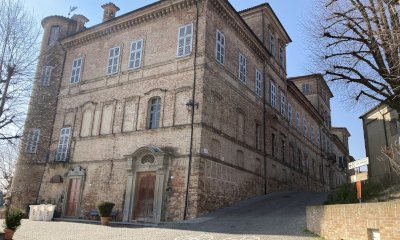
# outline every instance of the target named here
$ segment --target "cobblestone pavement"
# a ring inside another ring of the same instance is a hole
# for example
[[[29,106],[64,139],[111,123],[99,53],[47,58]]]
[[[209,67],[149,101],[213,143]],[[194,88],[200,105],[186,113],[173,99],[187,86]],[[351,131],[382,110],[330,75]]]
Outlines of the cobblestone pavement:
[[[90,224],[54,221],[52,222],[37,222],[24,220],[21,227],[16,233],[14,237],[15,240],[74,240],[78,239],[87,240],[151,240],[155,239],[170,240],[278,240],[319,239],[305,232],[306,221],[305,218],[305,206],[320,204],[326,198],[326,194],[320,193],[279,193],[266,196],[258,197],[224,209],[197,219],[182,223],[166,223],[155,226],[118,226],[106,227],[95,224]]]

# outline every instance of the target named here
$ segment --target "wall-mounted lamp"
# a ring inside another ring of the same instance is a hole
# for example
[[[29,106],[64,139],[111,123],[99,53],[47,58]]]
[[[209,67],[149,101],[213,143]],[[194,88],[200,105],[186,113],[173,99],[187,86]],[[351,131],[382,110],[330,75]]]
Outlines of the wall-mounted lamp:
[[[200,105],[196,102],[192,102],[194,101],[191,99],[186,103],[187,110],[190,111],[192,110],[192,108],[198,109],[198,105]]]

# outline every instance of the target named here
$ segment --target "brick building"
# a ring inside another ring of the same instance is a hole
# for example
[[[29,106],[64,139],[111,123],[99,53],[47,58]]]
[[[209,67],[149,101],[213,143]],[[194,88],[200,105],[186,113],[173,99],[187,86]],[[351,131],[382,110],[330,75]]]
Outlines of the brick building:
[[[342,174],[333,167],[338,164],[334,155],[329,101],[332,95],[320,74],[286,79],[286,46],[292,41],[269,5],[264,4],[237,13],[227,0],[173,0],[160,1],[117,17],[118,7],[111,3],[103,5],[103,22],[90,28],[84,27],[88,19],[81,15],[71,17],[49,16],[42,21],[44,32],[40,58],[22,143],[12,188],[12,201],[15,206],[25,208],[29,203],[48,202],[56,204],[58,212],[65,217],[85,217],[99,200],[113,201],[120,221],[171,221],[195,217],[241,200],[279,190],[327,190],[331,188],[330,174]]]

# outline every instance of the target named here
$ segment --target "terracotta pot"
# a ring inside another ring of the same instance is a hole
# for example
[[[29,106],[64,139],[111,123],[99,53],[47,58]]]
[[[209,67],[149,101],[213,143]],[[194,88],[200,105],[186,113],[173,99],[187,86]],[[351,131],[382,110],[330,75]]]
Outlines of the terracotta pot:
[[[101,219],[101,225],[108,226],[109,224],[109,217],[100,217]]]
[[[12,240],[14,234],[16,230],[9,229],[5,228],[7,229],[4,229],[4,239],[7,240]]]

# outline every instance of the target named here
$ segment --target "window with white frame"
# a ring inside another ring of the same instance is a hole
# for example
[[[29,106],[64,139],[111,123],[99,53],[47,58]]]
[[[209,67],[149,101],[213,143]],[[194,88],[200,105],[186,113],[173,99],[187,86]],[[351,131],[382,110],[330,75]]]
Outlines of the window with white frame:
[[[52,68],[52,66],[43,66],[42,68],[40,80],[41,86],[49,86],[50,84]]]
[[[288,104],[288,120],[290,125],[292,125],[293,118],[292,114],[293,115],[292,105],[289,103]]]
[[[300,132],[300,123],[301,125],[300,120],[300,116],[299,112],[296,112],[296,126],[299,130]]]
[[[262,95],[262,76],[261,72],[257,69],[256,70],[256,93],[260,98]]]
[[[48,44],[51,45],[52,45],[58,41],[60,33],[60,27],[58,26],[52,26],[50,30],[50,34]]]
[[[276,106],[276,87],[275,83],[271,81],[270,83],[271,97],[271,106],[275,108]]]
[[[239,80],[244,83],[246,82],[247,70],[247,60],[245,56],[243,54],[239,53]]]
[[[218,30],[217,29],[216,36],[216,46],[215,55],[216,59],[219,63],[223,65],[225,61],[225,37],[223,33]]]
[[[149,113],[148,120],[148,128],[151,129],[155,129],[159,127],[160,117],[161,102],[161,98],[159,97],[154,97],[156,98],[152,98],[149,102],[148,109],[148,115]]]
[[[272,55],[275,56],[275,50],[276,52],[275,45],[275,38],[273,33],[271,31],[270,33],[270,50]]]
[[[56,161],[66,161],[67,159],[68,154],[69,146],[71,131],[71,127],[63,127],[60,132],[60,136],[56,154]]]
[[[81,71],[82,67],[83,59],[81,58],[77,58],[75,59],[74,60],[72,66],[70,81],[70,83],[76,83],[80,82]]]
[[[114,47],[109,50],[108,65],[107,70],[107,74],[114,74],[118,72],[119,66],[120,51],[120,47]]]
[[[284,93],[284,92],[281,91],[280,94],[280,100],[281,98],[280,104],[281,102],[280,107],[280,111],[282,116],[285,116],[286,112],[286,97]]]
[[[31,130],[30,128],[28,135],[26,143],[26,153],[36,153],[39,141],[40,135],[40,129],[32,128]]]
[[[279,62],[280,66],[282,66],[283,68],[284,64],[284,49],[285,48],[281,47],[279,49]]]
[[[314,127],[310,125],[310,136],[311,142],[314,142],[315,138],[314,131]]]
[[[306,94],[310,92],[310,84],[306,83],[302,84],[302,91],[305,95]]]
[[[307,122],[305,118],[303,121],[304,127],[303,131],[304,129],[304,136],[307,136]]]
[[[131,43],[130,57],[129,66],[130,69],[137,69],[141,67],[142,58],[143,48],[143,39],[138,39],[140,40],[136,40]]]
[[[189,24],[184,26],[179,27],[178,32],[177,57],[182,57],[190,55],[192,51],[193,31],[193,24]]]

